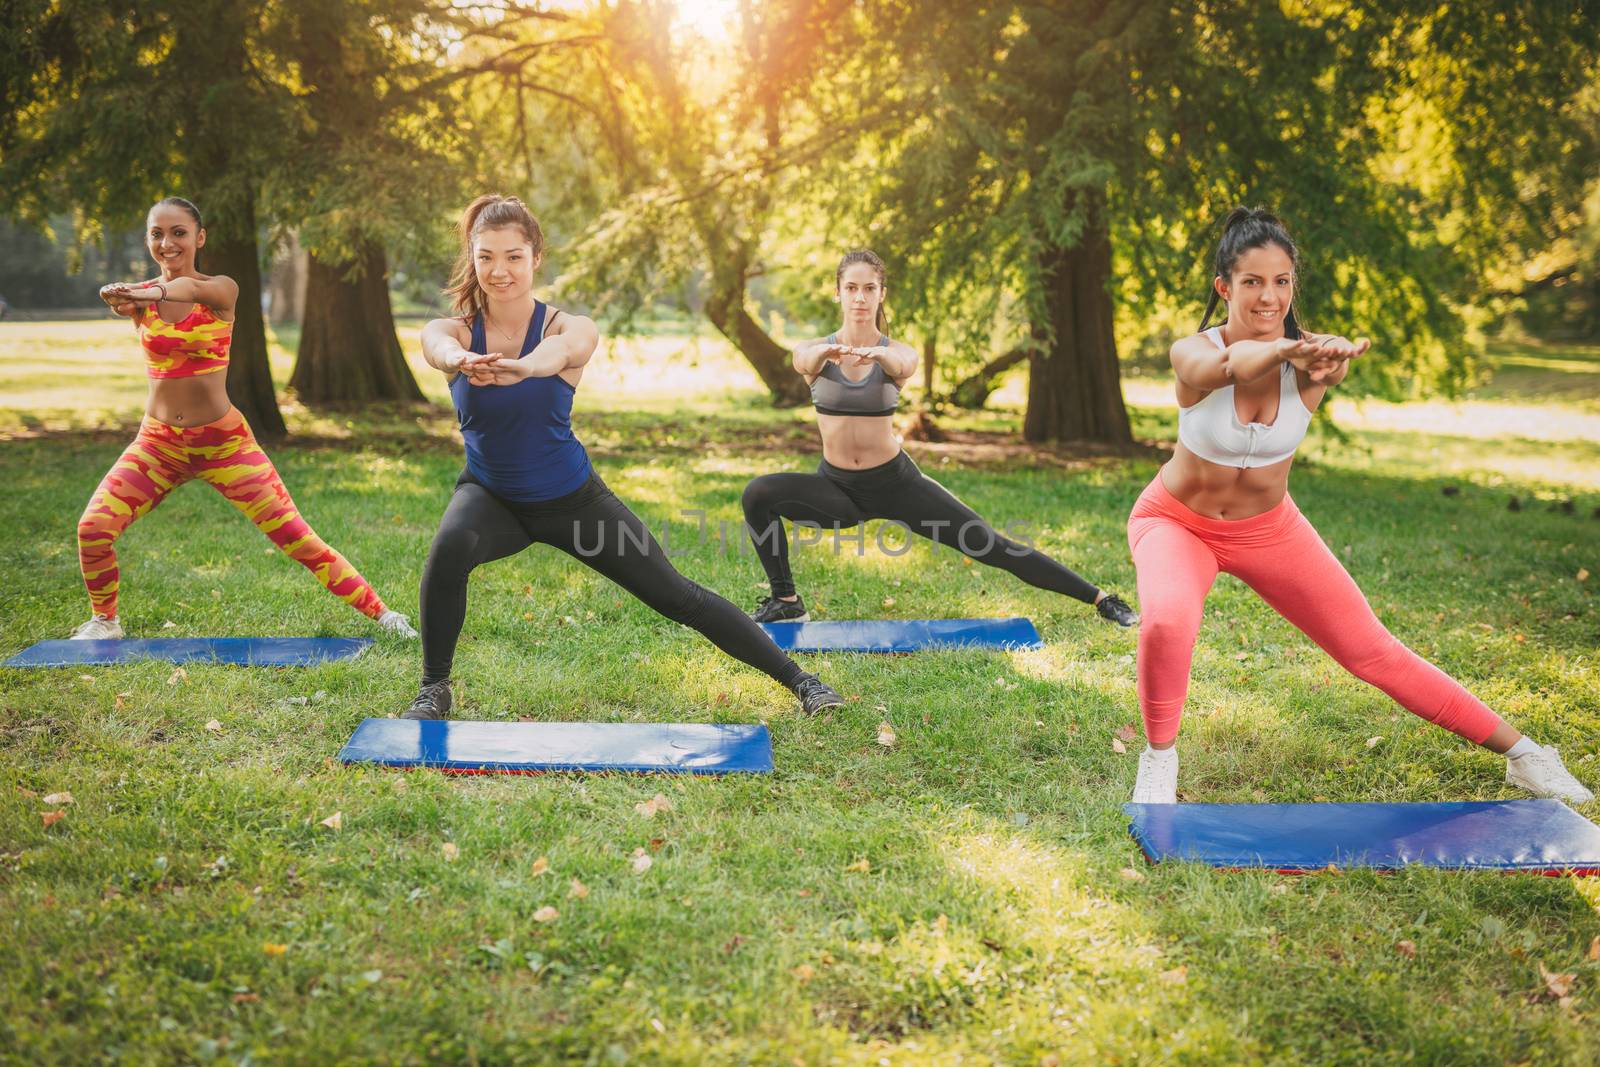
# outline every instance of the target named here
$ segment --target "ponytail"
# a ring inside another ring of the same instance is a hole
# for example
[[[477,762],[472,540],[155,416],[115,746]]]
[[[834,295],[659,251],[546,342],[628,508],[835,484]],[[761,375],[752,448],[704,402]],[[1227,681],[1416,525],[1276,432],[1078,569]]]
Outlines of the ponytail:
[[[1205,312],[1199,327],[1200,332],[1206,331],[1220,298],[1214,279],[1230,277],[1235,263],[1245,252],[1275,243],[1288,254],[1298,276],[1299,262],[1297,246],[1280,219],[1264,208],[1248,208],[1240,206],[1232,210],[1224,221],[1213,264],[1214,278],[1210,287]],[[1292,338],[1301,337],[1301,330],[1291,305],[1284,317],[1285,336]]]
[[[536,259],[543,250],[543,236],[541,226],[519,198],[486,193],[474,199],[465,209],[458,225],[461,246],[448,288],[442,291],[450,298],[452,308],[461,318],[470,320],[482,312],[486,301],[485,295],[478,282],[473,254],[473,245],[477,234],[485,230],[512,227],[519,228],[531,247],[531,254]]]

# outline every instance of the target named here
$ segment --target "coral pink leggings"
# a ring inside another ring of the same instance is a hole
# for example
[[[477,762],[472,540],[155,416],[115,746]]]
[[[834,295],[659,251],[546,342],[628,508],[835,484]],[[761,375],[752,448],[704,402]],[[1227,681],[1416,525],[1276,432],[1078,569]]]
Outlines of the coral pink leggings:
[[[1237,521],[1213,519],[1191,511],[1164,487],[1159,473],[1137,500],[1129,519],[1128,538],[1136,568],[1141,625],[1138,639],[1137,692],[1148,740],[1153,744],[1170,743],[1178,733],[1204,600],[1219,570],[1236,576],[1358,678],[1384,691],[1408,710],[1475,743],[1481,743],[1500,725],[1500,718],[1460,684],[1404,646],[1378,620],[1361,591],[1288,496],[1264,514]]]

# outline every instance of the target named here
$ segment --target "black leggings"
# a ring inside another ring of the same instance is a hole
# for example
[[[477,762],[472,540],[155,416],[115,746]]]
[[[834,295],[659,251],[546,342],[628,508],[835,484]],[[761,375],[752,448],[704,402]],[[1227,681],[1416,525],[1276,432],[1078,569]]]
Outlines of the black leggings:
[[[979,562],[1002,569],[1030,584],[1092,604],[1100,592],[1093,584],[1044,554],[1001,535],[959,499],[921,471],[904,451],[888,463],[858,471],[846,470],[822,461],[817,474],[781,473],[758,477],[748,484],[742,497],[745,519],[774,596],[793,596],[796,591],[788,561],[788,545],[782,519],[838,530],[877,518],[898,522],[912,532],[953,548]]]
[[[476,566],[517,553],[539,541],[559,548],[611,580],[667,618],[698,630],[724,651],[793,689],[805,675],[801,668],[775,645],[768,634],[732,603],[679,574],[644,523],[608,489],[596,473],[577,491],[550,501],[526,503],[503,499],[463,472],[431,546],[423,574],[420,601],[425,684],[448,679],[465,615],[468,576]]]

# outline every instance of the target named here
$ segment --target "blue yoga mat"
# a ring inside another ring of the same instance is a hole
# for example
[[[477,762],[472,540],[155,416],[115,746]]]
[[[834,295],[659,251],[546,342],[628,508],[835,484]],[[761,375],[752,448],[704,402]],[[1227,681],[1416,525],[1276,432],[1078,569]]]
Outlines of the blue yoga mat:
[[[1432,803],[1198,804],[1124,804],[1123,811],[1132,817],[1131,833],[1150,860],[1188,860],[1222,868],[1264,868],[1287,872],[1314,871],[1331,865],[1392,870],[1411,864],[1453,869],[1481,869],[1590,874],[1600,872],[1600,828],[1558,801],[1544,800]]]
[[[773,769],[771,737],[765,725],[734,724],[424,721],[367,718],[338,755],[345,764],[365,763],[404,768],[431,768],[460,773],[530,773],[556,771],[668,772],[701,774],[770,773]]]
[[[0,667],[49,667],[110,665],[152,659],[181,663],[199,661],[255,666],[301,666],[357,656],[373,643],[368,638],[196,638],[176,639],[58,640],[42,641],[6,660]]]
[[[1043,643],[1031,620],[1023,618],[997,619],[871,620],[765,623],[764,628],[782,650],[794,652],[818,652],[837,651],[883,653],[906,653],[935,648],[979,648],[1009,650],[1039,648]]]

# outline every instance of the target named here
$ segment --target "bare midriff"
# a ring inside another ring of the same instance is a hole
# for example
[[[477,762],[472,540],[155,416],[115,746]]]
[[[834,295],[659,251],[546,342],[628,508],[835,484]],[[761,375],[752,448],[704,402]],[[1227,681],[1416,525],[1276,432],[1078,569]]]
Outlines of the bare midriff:
[[[816,418],[822,439],[824,459],[831,465],[846,470],[860,470],[882,465],[894,459],[901,450],[900,441],[894,431],[892,416],[844,416],[819,413]]]
[[[1287,492],[1287,480],[1293,457],[1269,466],[1254,468],[1239,468],[1212,463],[1194,454],[1180,441],[1176,446],[1173,458],[1162,467],[1159,475],[1165,488],[1178,500],[1195,513],[1217,519],[1238,521],[1268,512],[1283,500]]]
[[[231,404],[226,391],[226,372],[181,378],[149,379],[146,413],[153,419],[171,426],[197,426],[217,421],[229,411]]]

